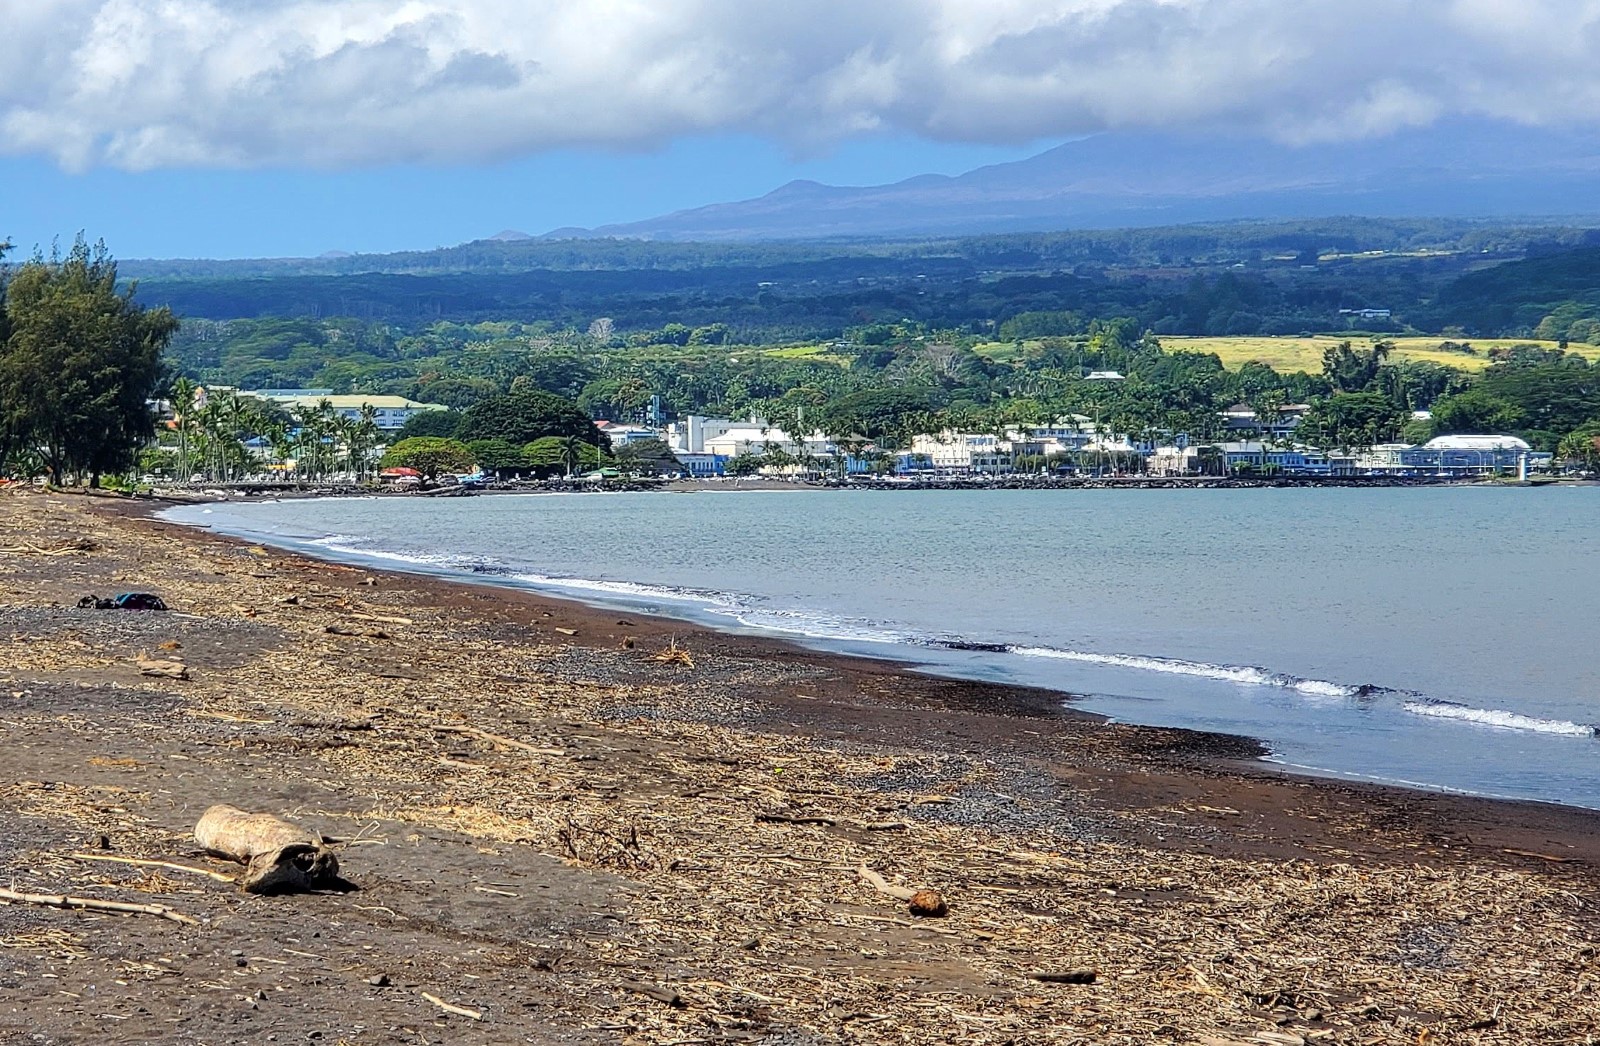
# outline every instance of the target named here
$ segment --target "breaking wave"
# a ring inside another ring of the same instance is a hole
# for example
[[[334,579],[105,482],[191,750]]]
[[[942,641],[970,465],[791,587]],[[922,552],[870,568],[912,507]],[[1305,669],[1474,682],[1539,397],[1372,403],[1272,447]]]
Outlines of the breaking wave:
[[[1477,708],[1446,701],[1429,700],[1425,701],[1407,701],[1403,707],[1405,711],[1416,715],[1453,720],[1492,728],[1594,738],[1600,731],[1596,725],[1562,720],[1545,719],[1506,710]]]
[[[1208,663],[1140,655],[1096,653],[1037,646],[1011,646],[1008,651],[1022,656],[1063,660],[1210,679],[1241,684],[1280,688],[1312,696],[1339,698],[1367,697],[1396,691],[1368,684],[1349,685],[1274,672],[1260,667]]]

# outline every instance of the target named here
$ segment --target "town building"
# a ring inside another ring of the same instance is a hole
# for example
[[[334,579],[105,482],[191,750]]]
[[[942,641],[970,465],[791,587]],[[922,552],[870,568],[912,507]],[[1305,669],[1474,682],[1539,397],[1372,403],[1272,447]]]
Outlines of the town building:
[[[1288,437],[1296,430],[1310,408],[1310,404],[1291,404],[1278,407],[1274,416],[1263,423],[1256,410],[1247,404],[1238,403],[1219,413],[1230,433],[1241,433],[1245,432],[1268,435],[1278,438]]]
[[[1013,453],[1011,443],[994,434],[980,433],[963,433],[946,430],[935,435],[921,434],[913,437],[910,453],[912,457],[926,459],[936,471],[947,472],[1009,473],[1013,468]]]
[[[724,475],[728,458],[723,455],[704,453],[675,452],[674,456],[686,474],[692,478],[700,479],[720,477]]]
[[[1231,441],[1217,444],[1224,468],[1230,472],[1245,468],[1273,471],[1296,475],[1325,475],[1333,471],[1328,455],[1320,450],[1301,445],[1280,447],[1258,441]]]
[[[286,410],[313,410],[325,400],[335,413],[353,420],[358,419],[365,407],[371,406],[375,413],[375,423],[380,432],[391,433],[401,429],[409,418],[419,413],[448,410],[444,405],[413,401],[401,396],[360,394],[334,395],[323,389],[264,389],[240,393],[269,401]]]
[[[643,426],[602,420],[595,423],[598,430],[609,439],[613,449],[632,443],[661,439],[662,435],[659,430]]]
[[[1361,471],[1377,474],[1480,474],[1547,469],[1553,456],[1547,453],[1535,452],[1527,442],[1515,436],[1459,434],[1438,437],[1421,446],[1394,444],[1376,446],[1357,456],[1357,466]]]

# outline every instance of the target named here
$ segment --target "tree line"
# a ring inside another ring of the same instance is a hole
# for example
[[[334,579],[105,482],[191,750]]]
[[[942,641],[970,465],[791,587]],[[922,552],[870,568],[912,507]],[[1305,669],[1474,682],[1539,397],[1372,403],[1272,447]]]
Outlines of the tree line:
[[[127,472],[154,431],[155,415],[152,405],[168,376],[162,352],[178,328],[178,320],[167,308],[145,309],[134,301],[135,287],[119,288],[117,266],[102,242],[91,246],[80,235],[66,253],[36,254],[0,280],[0,476],[47,474],[57,483],[73,478],[97,485],[103,476]]]

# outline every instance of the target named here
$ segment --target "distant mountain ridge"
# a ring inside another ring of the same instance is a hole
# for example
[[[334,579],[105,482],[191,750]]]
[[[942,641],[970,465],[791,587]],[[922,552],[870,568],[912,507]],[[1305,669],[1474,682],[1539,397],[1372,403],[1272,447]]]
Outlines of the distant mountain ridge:
[[[755,199],[714,204],[637,222],[547,232],[546,239],[602,237],[710,241],[964,235],[1102,227],[1127,227],[1254,219],[1293,219],[1348,214],[1394,217],[1482,217],[1600,214],[1600,135],[1460,120],[1375,140],[1294,147],[1253,139],[1154,134],[1107,134],[1062,145],[1025,160],[979,168],[958,176],[921,175],[888,185],[847,187],[795,180]]]

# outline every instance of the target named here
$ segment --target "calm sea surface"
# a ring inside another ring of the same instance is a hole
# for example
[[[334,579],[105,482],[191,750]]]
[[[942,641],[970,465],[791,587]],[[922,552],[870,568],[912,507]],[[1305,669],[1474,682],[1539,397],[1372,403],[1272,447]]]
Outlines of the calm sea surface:
[[[684,617],[732,630],[786,633],[832,649],[912,661],[938,672],[1040,685],[1087,696],[1080,706],[1127,721],[1225,731],[1261,738],[1281,763],[1328,773],[1600,807],[1600,649],[1593,632],[1600,617],[1600,488],[1504,489],[1144,491],[819,492],[492,496],[461,499],[344,499],[178,508],[169,517],[331,557],[469,577]]]

